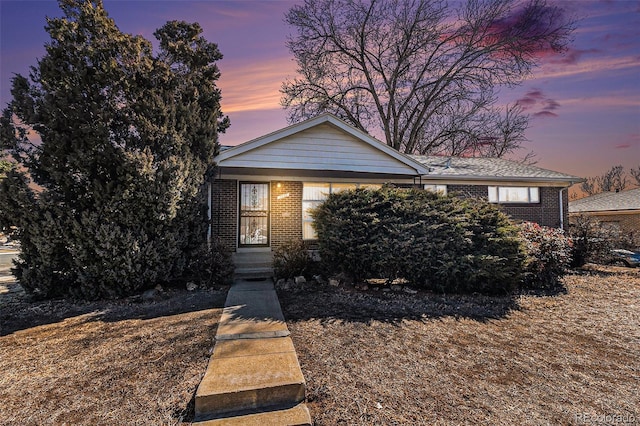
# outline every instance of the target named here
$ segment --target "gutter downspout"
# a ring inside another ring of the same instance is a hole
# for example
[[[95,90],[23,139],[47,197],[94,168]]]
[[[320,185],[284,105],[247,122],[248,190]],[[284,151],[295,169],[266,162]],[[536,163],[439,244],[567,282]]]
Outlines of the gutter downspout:
[[[208,224],[207,241],[209,245],[210,245],[212,233],[212,184],[210,180],[209,179],[208,186],[208,199],[207,197],[208,205]]]
[[[560,221],[560,228],[564,230],[564,220],[563,215],[564,217],[563,198],[563,192],[564,188],[561,188],[559,192],[559,201]]]

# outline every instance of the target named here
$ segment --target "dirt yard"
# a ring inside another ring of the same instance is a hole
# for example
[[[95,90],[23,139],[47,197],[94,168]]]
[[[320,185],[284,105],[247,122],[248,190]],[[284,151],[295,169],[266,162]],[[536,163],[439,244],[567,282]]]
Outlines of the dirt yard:
[[[126,300],[92,303],[57,301],[29,303],[20,292],[11,291],[6,276],[0,297],[0,425],[172,425],[193,420],[193,396],[207,365],[217,326],[227,291],[201,290],[167,290],[155,301]]]
[[[640,269],[592,266],[565,277],[565,289],[553,295],[520,295],[515,297],[447,296],[420,293],[416,295],[337,287],[308,285],[303,291],[280,292],[281,301],[307,383],[308,406],[317,425],[423,425],[490,424],[495,425],[640,424]]]

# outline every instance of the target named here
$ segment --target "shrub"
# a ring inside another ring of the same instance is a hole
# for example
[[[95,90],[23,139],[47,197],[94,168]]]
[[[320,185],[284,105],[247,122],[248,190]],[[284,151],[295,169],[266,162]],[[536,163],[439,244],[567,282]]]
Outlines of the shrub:
[[[217,239],[213,239],[209,245],[201,248],[199,255],[195,256],[187,268],[191,275],[187,274],[187,277],[197,281],[200,286],[209,287],[228,285],[232,283],[235,268],[232,259],[231,252],[227,246],[222,243]]]
[[[503,293],[512,290],[519,281],[524,257],[516,229],[505,214],[487,202],[443,196],[421,190],[384,187],[379,190],[360,189],[333,194],[312,212],[317,233],[322,260],[336,271],[343,273],[358,281],[369,278],[383,278],[390,282],[397,278],[406,278],[415,285],[441,292],[466,292]]]
[[[297,276],[304,275],[310,271],[312,262],[308,245],[305,241],[292,239],[277,247],[274,251],[273,258],[274,273],[277,278],[293,278]]]
[[[563,230],[541,226],[535,223],[525,222],[520,225],[520,235],[526,247],[527,258],[524,267],[524,287],[535,289],[548,289],[557,286],[560,278],[564,275],[571,259],[571,240],[565,234]]]
[[[569,234],[573,242],[573,246],[571,262],[571,266],[576,267],[582,266],[588,262],[606,262],[610,257],[610,252],[613,246],[617,236],[612,234],[611,229],[605,228],[600,221],[588,215],[578,215],[571,218],[569,226]]]
[[[616,259],[612,254],[612,249],[625,249],[633,251],[640,250],[640,232],[629,230],[620,230],[589,215],[580,214],[570,218],[569,233],[572,239],[573,243],[572,259],[571,266],[578,267],[583,266],[586,262],[601,263],[610,263]]]

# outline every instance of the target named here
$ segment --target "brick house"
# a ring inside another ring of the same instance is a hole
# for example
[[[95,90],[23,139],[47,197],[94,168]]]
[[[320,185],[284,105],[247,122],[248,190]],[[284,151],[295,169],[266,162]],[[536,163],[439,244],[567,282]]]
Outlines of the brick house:
[[[570,217],[576,216],[581,214],[591,216],[613,229],[631,236],[636,236],[640,235],[640,188],[617,192],[606,192],[569,202],[569,211]]]
[[[219,170],[209,189],[210,233],[235,252],[236,266],[246,253],[254,260],[262,253],[265,258],[265,265],[269,263],[271,249],[290,239],[314,240],[316,236],[308,210],[318,204],[330,193],[358,187],[377,188],[388,182],[400,186],[410,186],[468,197],[481,197],[498,204],[515,219],[533,221],[545,226],[564,227],[567,223],[567,188],[581,178],[501,159],[491,158],[458,158],[404,155],[330,114],[323,114],[234,147],[223,149],[215,159]]]

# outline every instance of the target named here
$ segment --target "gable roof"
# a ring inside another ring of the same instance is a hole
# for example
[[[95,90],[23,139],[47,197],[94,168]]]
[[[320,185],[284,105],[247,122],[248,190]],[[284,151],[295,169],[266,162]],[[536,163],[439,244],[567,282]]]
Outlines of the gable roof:
[[[634,210],[640,211],[640,188],[617,192],[606,192],[597,194],[577,200],[569,202],[569,213],[592,212],[617,211]]]
[[[428,171],[425,166],[411,157],[397,151],[373,137],[330,114],[326,113],[222,151],[213,160],[221,167],[240,169],[288,169],[357,172],[414,176],[425,175]]]
[[[524,181],[533,182],[559,182],[571,184],[584,180],[579,177],[513,161],[501,158],[457,157],[412,155],[412,157],[430,169],[427,178],[454,178],[466,180]]]

